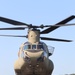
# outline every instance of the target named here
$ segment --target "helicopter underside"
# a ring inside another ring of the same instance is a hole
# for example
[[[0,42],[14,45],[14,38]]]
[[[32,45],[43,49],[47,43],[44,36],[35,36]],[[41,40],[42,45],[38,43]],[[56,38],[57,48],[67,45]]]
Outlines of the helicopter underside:
[[[16,61],[15,65],[14,65],[14,70],[15,70],[16,75],[51,75],[52,72],[53,71],[53,64],[51,60],[49,60],[49,64],[46,63],[46,62],[36,62],[36,61],[31,63],[27,63],[27,62],[23,61],[23,59],[20,59]],[[21,61],[20,61],[21,60]]]

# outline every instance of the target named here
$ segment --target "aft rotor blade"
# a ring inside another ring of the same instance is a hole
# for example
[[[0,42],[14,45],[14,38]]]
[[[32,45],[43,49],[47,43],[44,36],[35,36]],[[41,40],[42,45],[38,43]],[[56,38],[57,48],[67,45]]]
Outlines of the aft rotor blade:
[[[63,39],[51,38],[43,37],[39,37],[43,40],[45,40],[56,41],[67,42],[72,42],[72,40],[67,40]]]
[[[41,34],[45,34],[50,32],[60,27],[62,25],[60,24],[64,24],[74,19],[75,17],[73,14],[72,16],[71,16],[60,22],[54,25],[60,25],[60,26],[53,27],[55,26],[53,26],[46,29],[39,33]]]
[[[0,36],[7,37],[26,37],[28,36],[24,36],[14,35],[0,35]]]
[[[2,17],[0,17],[0,21],[11,24],[17,26],[23,26],[21,25],[25,26],[23,25],[28,26],[30,26],[28,24],[21,22],[10,19]]]
[[[24,30],[26,28],[24,27],[15,27],[11,28],[0,28],[0,30]]]

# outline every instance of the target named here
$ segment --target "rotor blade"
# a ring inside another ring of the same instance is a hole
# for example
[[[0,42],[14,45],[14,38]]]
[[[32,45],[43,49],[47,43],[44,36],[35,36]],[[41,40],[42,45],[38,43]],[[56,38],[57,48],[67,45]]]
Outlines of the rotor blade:
[[[25,26],[23,25],[28,26],[30,26],[28,24],[21,22],[10,19],[2,17],[0,17],[0,21],[8,23],[14,25],[19,26],[23,26],[21,25]]]
[[[64,26],[75,26],[75,23],[71,24],[64,24],[52,25],[47,25],[43,27],[56,27],[61,26],[59,27]]]
[[[71,23],[73,24],[64,24],[52,25],[44,25],[36,26],[36,28],[41,28],[52,27],[57,27],[61,26],[59,27],[64,26],[75,26],[75,23]]]
[[[14,35],[0,35],[0,36],[7,37],[26,37],[28,36],[24,36]]]
[[[56,41],[67,42],[72,42],[72,40],[67,40],[63,39],[51,38],[43,37],[39,37],[43,40],[45,40]]]
[[[12,28],[0,28],[0,30],[23,30],[27,27],[14,27]]]
[[[75,17],[73,14],[72,16],[71,16],[60,22],[54,25],[59,25],[64,24],[74,19]],[[55,26],[51,27],[50,27],[46,29],[39,33],[41,34],[45,34],[50,32],[60,27],[61,26],[53,27]]]

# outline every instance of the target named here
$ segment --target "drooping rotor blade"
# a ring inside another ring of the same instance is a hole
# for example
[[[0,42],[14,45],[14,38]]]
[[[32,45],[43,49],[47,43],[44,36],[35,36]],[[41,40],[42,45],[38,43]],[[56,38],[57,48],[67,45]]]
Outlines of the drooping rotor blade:
[[[56,41],[67,42],[72,42],[72,40],[67,40],[63,39],[51,38],[43,37],[39,37],[43,40],[45,40]]]
[[[75,17],[73,14],[72,16],[71,16],[60,22],[54,25],[59,25],[64,24],[74,19]],[[50,32],[60,27],[61,26],[58,26],[54,27],[50,27],[46,29],[39,33],[41,34],[45,34]]]
[[[23,25],[28,26],[30,26],[28,24],[21,22],[10,19],[2,17],[0,17],[0,21],[11,24],[17,26],[23,26],[21,25],[25,26]]]
[[[27,27],[14,27],[12,28],[0,28],[0,30],[23,30]]]
[[[55,41],[68,42],[72,42],[72,40],[59,39],[55,38],[49,38],[45,37],[41,37],[40,36],[41,40],[46,40]],[[0,35],[0,36],[7,37],[22,37],[27,38],[27,36],[14,35]]]
[[[0,36],[7,37],[26,37],[28,36],[24,36],[14,35],[0,35]]]

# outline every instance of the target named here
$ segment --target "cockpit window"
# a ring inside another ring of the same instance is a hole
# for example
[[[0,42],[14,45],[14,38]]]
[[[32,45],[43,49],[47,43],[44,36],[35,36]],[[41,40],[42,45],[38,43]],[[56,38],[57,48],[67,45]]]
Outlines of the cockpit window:
[[[36,45],[32,45],[32,49],[37,49],[37,46]]]
[[[43,50],[44,53],[42,54],[47,57],[48,57],[48,53],[49,53],[53,54],[54,48],[55,47],[51,47],[50,45],[50,47],[46,45],[46,44],[41,42],[38,44],[33,44],[26,42],[28,43],[23,44],[20,48],[20,52],[19,53],[21,57],[24,57],[25,54],[24,53],[25,51],[23,50],[39,50],[37,51]]]
[[[31,49],[31,45],[24,45],[24,49],[23,47],[24,50]]]
[[[43,51],[47,52],[47,48],[45,44],[41,42],[38,44],[30,44],[29,42],[25,42],[27,43],[24,43],[24,45],[22,49],[25,50],[45,50]]]
[[[23,48],[24,50],[33,49],[37,49],[35,50],[41,49],[39,50],[44,50],[44,46],[41,44],[32,44],[34,45],[29,44],[25,44]]]
[[[43,45],[39,44],[38,46],[37,44],[37,49],[41,49],[44,50],[44,49]]]

